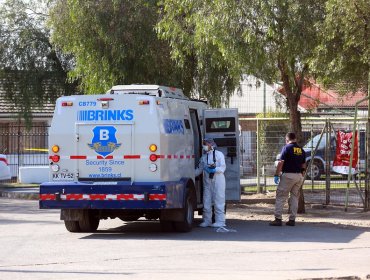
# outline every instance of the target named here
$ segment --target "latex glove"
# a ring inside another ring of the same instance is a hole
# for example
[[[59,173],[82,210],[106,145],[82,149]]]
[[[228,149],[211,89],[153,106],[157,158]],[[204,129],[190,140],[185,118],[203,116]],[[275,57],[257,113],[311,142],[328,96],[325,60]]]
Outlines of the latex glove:
[[[216,172],[216,168],[214,167],[212,168],[208,168],[210,174],[211,173],[215,173]]]
[[[208,166],[206,166],[206,168],[205,166],[203,170],[207,173],[210,173],[210,170]]]
[[[279,176],[275,175],[274,178],[274,182],[276,185],[279,184],[280,178]]]

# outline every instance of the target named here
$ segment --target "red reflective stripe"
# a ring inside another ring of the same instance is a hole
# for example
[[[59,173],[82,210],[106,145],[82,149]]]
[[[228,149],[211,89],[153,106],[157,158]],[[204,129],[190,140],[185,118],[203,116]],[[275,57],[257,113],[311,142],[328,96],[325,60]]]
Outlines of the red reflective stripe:
[[[124,155],[124,159],[140,159],[140,155]]]
[[[144,200],[144,195],[142,194],[66,194],[64,200],[70,201],[71,200],[125,200]],[[161,201],[166,200],[166,194],[149,194],[149,200],[154,200]],[[40,194],[40,200],[56,200],[56,195],[54,194]],[[88,198],[85,197],[88,196]]]
[[[6,159],[4,158],[0,158],[0,161],[3,161],[7,166],[8,164],[8,163]]]
[[[66,200],[82,200],[83,198],[83,194],[67,194],[66,196]]]
[[[149,196],[149,200],[166,200],[166,194],[150,194]]]
[[[55,200],[55,194],[40,194],[40,200]]]
[[[93,200],[105,200],[106,196],[106,194],[90,194],[90,199]]]
[[[72,155],[71,154],[70,159],[87,159],[87,156],[77,155]]]
[[[134,198],[133,194],[117,194],[117,200],[129,200]]]
[[[156,155],[158,159],[180,159],[185,159],[195,158],[195,155]],[[126,159],[140,159],[141,157],[141,155],[124,155],[123,158]],[[87,159],[87,156],[77,155],[72,155],[68,157],[71,159]],[[115,156],[111,155],[104,157],[99,155],[95,157],[98,159],[104,160],[105,159],[114,159],[114,157]],[[52,156],[49,156],[49,159],[52,159]]]

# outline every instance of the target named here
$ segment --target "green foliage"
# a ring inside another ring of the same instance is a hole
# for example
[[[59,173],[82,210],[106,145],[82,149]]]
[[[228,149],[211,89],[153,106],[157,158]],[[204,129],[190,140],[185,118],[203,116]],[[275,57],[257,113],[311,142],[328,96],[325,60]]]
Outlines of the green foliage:
[[[258,135],[259,146],[260,148],[261,162],[265,164],[270,164],[275,161],[277,155],[285,143],[285,136],[288,131],[289,133],[289,124],[288,120],[259,120]],[[266,112],[266,118],[287,118],[289,115],[282,113]],[[258,118],[264,118],[263,113],[261,113],[256,116]]]
[[[67,60],[62,60],[50,43],[49,40],[49,31],[44,24],[47,17],[44,13],[47,8],[46,3],[41,1],[7,0],[0,3],[0,73],[1,85],[6,94],[6,98],[15,104],[20,108],[19,117],[25,119],[28,125],[32,116],[32,107],[38,107],[46,102],[53,101],[59,96],[63,94],[69,94],[73,89],[73,85],[65,84],[66,76],[65,67],[64,63],[68,64]]]
[[[104,92],[109,89],[112,85],[137,83],[162,84],[182,87],[185,74],[177,68],[170,58],[168,44],[158,39],[154,29],[158,18],[156,0],[143,0],[133,1],[125,0],[121,1],[115,0],[99,1],[87,0],[57,0],[51,11],[50,25],[53,30],[52,38],[54,43],[66,53],[72,54],[75,58],[75,68],[69,73],[72,80],[79,79],[81,83],[81,90],[87,93],[95,93]]]
[[[322,28],[321,39],[321,43],[316,49],[316,57],[311,62],[313,67],[315,67],[315,71],[319,73],[320,81],[327,86],[333,86],[345,93],[352,91],[354,92],[358,90],[366,92],[368,88],[368,77],[370,69],[370,2],[366,0],[328,0],[326,6],[326,11],[327,15]]]
[[[181,64],[186,64],[186,57],[191,56],[195,57],[197,75],[205,71],[209,73],[209,69],[223,69],[230,79],[230,85],[235,85],[239,74],[252,74],[268,82],[282,81],[287,98],[292,125],[292,130],[300,134],[301,130],[299,114],[296,110],[302,89],[304,79],[309,73],[309,62],[318,43],[319,23],[323,21],[324,16],[325,0],[271,0],[267,1],[253,0],[228,0],[204,1],[190,0],[186,1],[178,0],[162,0],[162,17],[157,29],[161,37],[169,41],[172,49],[171,55]]]
[[[160,2],[160,20],[156,28],[160,38],[168,41],[171,47],[171,53],[172,57],[182,69],[188,69],[191,74],[188,87],[191,88],[193,94],[198,97],[208,99],[211,106],[217,107],[224,101],[228,100],[229,96],[239,84],[242,72],[234,65],[236,60],[230,61],[230,57],[225,56],[225,51],[218,43],[219,38],[229,34],[218,25],[222,24],[214,16],[217,11],[211,9],[218,8],[217,4],[220,1],[196,1],[166,0]]]

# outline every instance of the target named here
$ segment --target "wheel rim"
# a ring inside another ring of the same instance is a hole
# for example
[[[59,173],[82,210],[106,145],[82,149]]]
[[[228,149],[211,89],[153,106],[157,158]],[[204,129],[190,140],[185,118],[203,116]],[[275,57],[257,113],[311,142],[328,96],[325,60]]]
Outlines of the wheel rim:
[[[315,164],[312,164],[311,168],[308,170],[308,174],[310,178],[317,178],[320,173],[319,167]]]

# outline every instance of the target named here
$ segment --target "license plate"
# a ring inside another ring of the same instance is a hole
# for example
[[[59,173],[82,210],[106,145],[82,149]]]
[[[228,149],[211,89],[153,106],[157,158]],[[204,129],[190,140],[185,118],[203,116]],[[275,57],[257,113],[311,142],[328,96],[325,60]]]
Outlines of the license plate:
[[[73,173],[53,173],[52,175],[52,179],[55,181],[73,181],[74,178]]]

